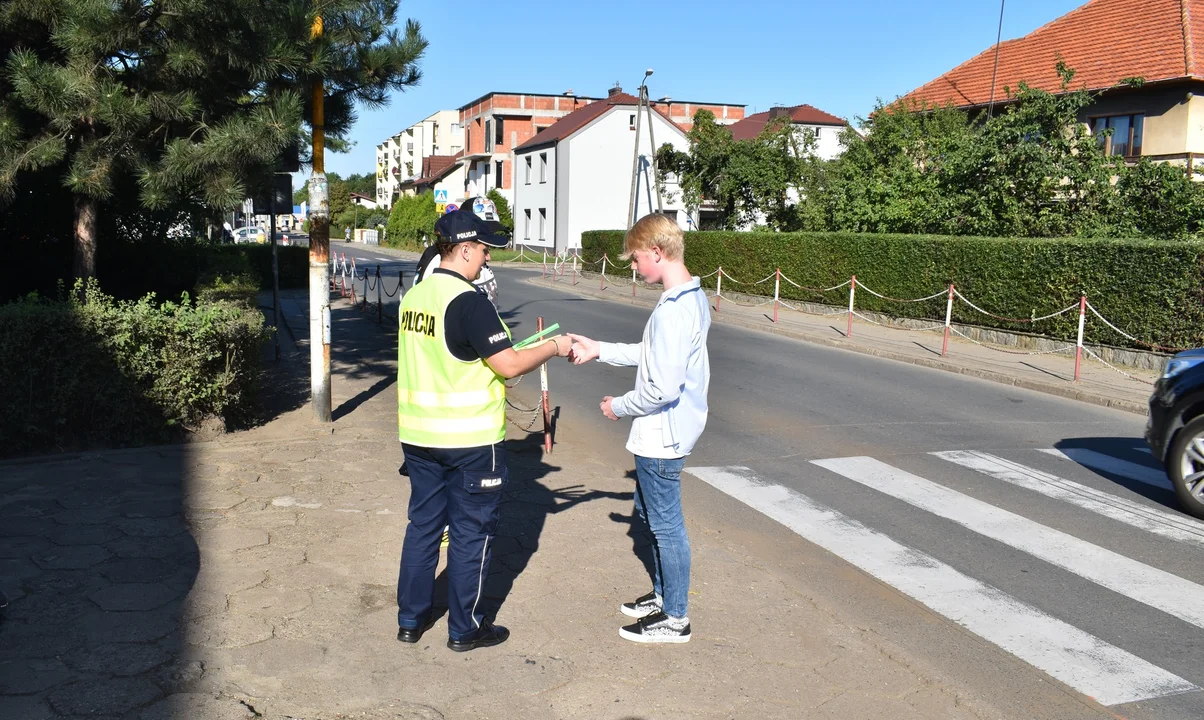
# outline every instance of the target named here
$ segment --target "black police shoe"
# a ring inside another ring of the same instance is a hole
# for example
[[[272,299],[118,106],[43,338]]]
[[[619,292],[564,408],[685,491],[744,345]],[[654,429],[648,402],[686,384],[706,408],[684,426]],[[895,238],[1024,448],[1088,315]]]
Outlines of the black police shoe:
[[[397,639],[402,642],[409,643],[416,643],[420,640],[424,633],[428,630],[435,624],[436,619],[433,614],[428,620],[418,627],[413,629],[405,628],[399,628]]]
[[[485,619],[478,630],[467,638],[458,641],[448,638],[447,648],[457,652],[465,652],[478,648],[496,646],[506,641],[511,633],[505,627],[493,625]]]

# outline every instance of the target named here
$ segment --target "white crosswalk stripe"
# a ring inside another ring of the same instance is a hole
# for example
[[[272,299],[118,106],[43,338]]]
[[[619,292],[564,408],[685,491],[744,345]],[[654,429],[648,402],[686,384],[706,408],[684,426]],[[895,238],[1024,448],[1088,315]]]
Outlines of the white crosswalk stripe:
[[[1091,450],[1078,448],[1068,448],[1064,449],[1043,449],[1039,451],[1062,460],[1070,461],[1091,468],[1127,478],[1152,486],[1173,491],[1174,486],[1163,471],[1117,458]]]
[[[691,468],[687,471],[881,580],[893,586],[955,622],[1104,705],[1115,705],[1199,690],[1194,684],[962,573],[931,556],[911,548],[793,490],[759,480],[748,468]],[[836,466],[860,475],[870,467],[862,463],[836,462]]]
[[[1204,548],[1204,523],[1184,515],[1163,510],[1129,500],[987,453],[975,451],[948,451],[930,453],[935,456],[992,477],[1075,505],[1126,524],[1170,539]]]
[[[1199,627],[1204,627],[1204,587],[1192,582],[958,492],[868,457],[852,457],[812,461],[817,465],[1014,548]]]

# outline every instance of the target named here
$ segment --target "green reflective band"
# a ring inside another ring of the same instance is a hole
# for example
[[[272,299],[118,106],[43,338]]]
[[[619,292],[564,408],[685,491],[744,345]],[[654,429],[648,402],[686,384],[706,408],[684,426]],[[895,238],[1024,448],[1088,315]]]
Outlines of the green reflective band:
[[[559,328],[559,324],[555,323],[549,327],[525,339],[514,345],[514,349],[518,350],[526,347]]]

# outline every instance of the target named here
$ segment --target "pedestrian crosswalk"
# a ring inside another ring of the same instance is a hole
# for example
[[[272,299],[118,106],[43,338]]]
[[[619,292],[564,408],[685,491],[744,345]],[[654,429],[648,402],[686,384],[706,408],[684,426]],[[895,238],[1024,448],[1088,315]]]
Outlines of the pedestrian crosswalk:
[[[747,467],[687,467],[687,472],[754,509],[1069,686],[1110,706],[1200,691],[1201,678],[1180,668],[1177,674],[1142,658],[1134,648],[1126,649],[1075,626],[1074,606],[1037,607],[1048,594],[1024,591],[1025,601],[942,559],[949,547],[928,538],[914,548],[856,518],[858,503],[847,513],[798,491],[809,479],[852,483],[888,503],[900,503],[945,522],[951,533],[985,538],[1093,584],[1123,598],[1191,625],[1190,633],[1204,628],[1204,585],[1117,551],[1024,516],[1024,502],[1007,509],[870,456],[811,459],[812,470],[800,469],[791,477],[766,477]],[[1111,523],[1122,533],[1133,533],[1195,553],[1204,551],[1204,523],[1170,509],[1068,479],[1070,463],[1159,488],[1158,469],[1090,450],[1071,448],[1026,454],[1027,465],[996,452],[969,450],[935,452],[907,459],[906,466],[946,480],[951,472],[963,490],[971,483],[1020,488],[1087,512],[1100,523]],[[1197,646],[1204,638],[1201,631],[1192,642]]]

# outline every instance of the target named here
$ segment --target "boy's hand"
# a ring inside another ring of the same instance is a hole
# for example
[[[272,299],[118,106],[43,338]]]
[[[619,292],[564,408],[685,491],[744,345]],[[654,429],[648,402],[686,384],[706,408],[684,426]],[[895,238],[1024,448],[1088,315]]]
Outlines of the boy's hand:
[[[569,360],[574,364],[580,365],[598,358],[600,351],[600,343],[587,337],[570,333],[566,333],[567,337],[572,340],[573,344],[572,351],[569,356]]]
[[[619,417],[614,412],[612,406],[613,396],[605,396],[600,404],[600,408],[604,416],[613,421],[618,421]]]

